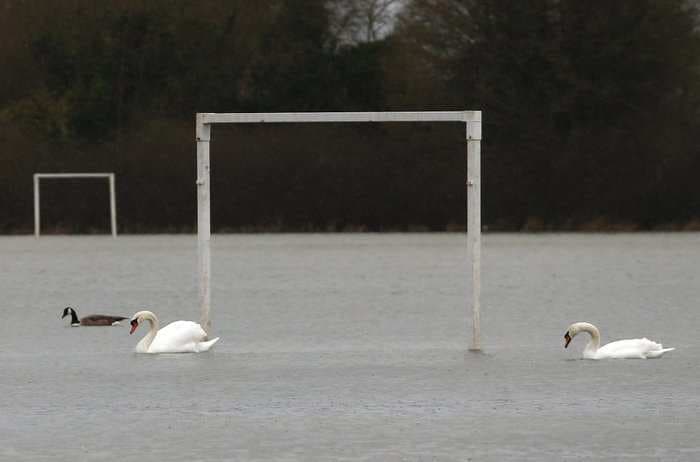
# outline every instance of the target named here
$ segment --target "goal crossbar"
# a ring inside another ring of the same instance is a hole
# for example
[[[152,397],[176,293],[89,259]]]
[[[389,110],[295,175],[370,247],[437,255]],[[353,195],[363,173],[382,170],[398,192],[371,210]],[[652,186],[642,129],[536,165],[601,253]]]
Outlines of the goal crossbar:
[[[359,122],[481,122],[481,111],[388,111],[386,112],[298,112],[276,113],[198,113],[198,120],[203,124],[246,123],[334,123]]]
[[[111,233],[112,237],[117,237],[116,207],[115,178],[115,173],[91,173],[36,173],[33,175],[34,197],[34,220],[35,236],[40,237],[40,179],[47,179],[85,178],[104,178],[108,179],[110,198],[110,219]]]
[[[480,318],[480,301],[481,205],[481,152],[481,133],[482,115],[481,111],[381,111],[377,112],[289,112],[267,113],[196,113],[197,164],[197,192],[199,295],[201,315],[201,324],[208,333],[211,327],[210,316],[211,294],[211,265],[210,154],[211,126],[215,124],[258,123],[314,123],[391,122],[460,122],[466,125],[465,136],[467,148],[467,253],[472,283],[472,339],[470,350],[480,351],[481,347]]]

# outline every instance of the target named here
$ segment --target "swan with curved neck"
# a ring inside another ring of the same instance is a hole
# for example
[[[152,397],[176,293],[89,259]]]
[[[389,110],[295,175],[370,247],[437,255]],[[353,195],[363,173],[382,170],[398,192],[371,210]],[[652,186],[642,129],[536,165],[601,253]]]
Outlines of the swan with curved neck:
[[[148,322],[150,326],[148,333],[138,342],[135,348],[135,352],[140,353],[195,353],[208,351],[218,341],[219,337],[209,340],[206,333],[199,324],[189,321],[175,321],[160,329],[158,317],[152,312],[143,310],[134,314],[130,321],[131,329],[129,334],[133,334],[141,323]]]
[[[660,357],[665,353],[676,348],[663,348],[663,345],[645,338],[621,340],[609,343],[601,347],[600,344],[600,332],[596,326],[587,322],[576,322],[569,326],[564,336],[566,349],[575,336],[583,331],[590,335],[590,339],[583,351],[583,359],[638,359],[656,358]]]
[[[101,314],[89,315],[79,319],[76,312],[76,310],[69,306],[64,309],[61,318],[71,315],[71,327],[84,326],[111,326],[118,325],[120,321],[128,318],[122,316],[102,315]]]

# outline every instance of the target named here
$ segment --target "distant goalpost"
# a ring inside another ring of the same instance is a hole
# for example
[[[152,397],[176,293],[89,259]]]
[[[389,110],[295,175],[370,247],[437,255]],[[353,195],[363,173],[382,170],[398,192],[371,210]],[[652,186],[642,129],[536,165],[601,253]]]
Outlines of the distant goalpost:
[[[307,123],[373,123],[396,122],[457,122],[464,123],[466,127],[467,161],[467,254],[472,280],[472,342],[469,350],[481,351],[480,307],[481,201],[480,197],[481,169],[481,111],[417,111],[413,112],[312,112],[290,113],[196,113],[197,166],[198,267],[199,279],[199,301],[201,313],[200,323],[206,331],[210,332],[211,278],[211,266],[210,155],[211,127],[216,124]]]
[[[117,237],[116,207],[115,178],[115,173],[36,173],[33,175],[34,195],[34,233],[36,237],[40,237],[40,180],[44,178],[49,179],[86,178],[107,178],[109,187],[110,199],[110,217],[111,233],[112,237]]]

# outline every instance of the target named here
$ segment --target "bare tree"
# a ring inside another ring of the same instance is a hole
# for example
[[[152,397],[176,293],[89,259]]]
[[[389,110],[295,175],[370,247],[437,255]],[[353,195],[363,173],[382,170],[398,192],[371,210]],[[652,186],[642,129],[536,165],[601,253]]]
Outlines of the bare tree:
[[[404,0],[328,0],[327,5],[331,14],[332,30],[339,43],[350,43],[371,42],[382,39],[391,31],[397,14],[405,2]]]

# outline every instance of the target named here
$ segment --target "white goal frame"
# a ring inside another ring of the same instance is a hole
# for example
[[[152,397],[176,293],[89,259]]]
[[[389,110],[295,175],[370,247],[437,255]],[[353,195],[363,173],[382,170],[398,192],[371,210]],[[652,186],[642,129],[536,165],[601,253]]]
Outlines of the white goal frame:
[[[197,166],[197,191],[199,302],[201,311],[201,324],[208,333],[211,327],[210,315],[211,295],[211,266],[210,155],[211,127],[215,124],[312,123],[371,122],[375,123],[392,122],[460,122],[466,125],[467,163],[467,252],[472,282],[472,342],[469,350],[481,351],[480,312],[481,195],[481,134],[482,116],[481,111],[418,111],[414,112],[321,112],[279,113],[196,113]]]
[[[40,237],[40,182],[41,178],[54,179],[79,178],[107,178],[109,183],[110,203],[110,213],[111,233],[112,237],[117,237],[116,207],[115,178],[115,173],[36,173],[33,175],[34,193],[34,233],[36,237]]]

